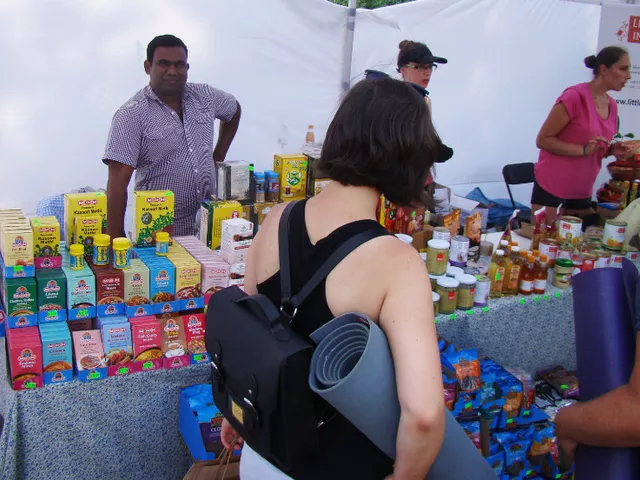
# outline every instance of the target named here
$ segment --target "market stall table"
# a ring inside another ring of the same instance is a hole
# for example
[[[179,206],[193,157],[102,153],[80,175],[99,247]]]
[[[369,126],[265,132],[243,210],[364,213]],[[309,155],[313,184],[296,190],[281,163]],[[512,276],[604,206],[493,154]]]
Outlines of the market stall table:
[[[0,469],[3,479],[26,479],[49,480],[72,479],[146,480],[151,479],[181,479],[189,469],[190,461],[178,433],[178,399],[181,386],[209,381],[210,369],[208,364],[170,370],[141,373],[86,383],[76,382],[49,386],[31,391],[14,392],[8,383],[5,344],[2,340],[0,350],[0,370],[4,372],[0,386],[0,412],[5,418],[4,430],[0,439]]]

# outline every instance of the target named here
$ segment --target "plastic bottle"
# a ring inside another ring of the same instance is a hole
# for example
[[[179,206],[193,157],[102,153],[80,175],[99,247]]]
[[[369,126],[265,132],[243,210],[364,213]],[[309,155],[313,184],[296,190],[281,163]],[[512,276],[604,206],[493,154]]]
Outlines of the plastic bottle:
[[[497,249],[489,269],[489,277],[491,281],[490,298],[498,298],[502,296],[502,292],[505,272],[505,261],[504,257],[505,253],[502,249]]]
[[[314,129],[313,125],[308,125],[307,134],[306,132],[305,140],[305,144],[308,145],[313,145],[315,142],[315,138]]]
[[[520,261],[520,248],[514,245],[511,249],[511,256],[507,260],[507,265],[504,284],[503,287],[503,296],[514,296],[518,294],[521,268]]]
[[[535,259],[532,253],[527,256],[525,265],[521,271],[519,293],[522,295],[531,295],[533,291],[534,274],[533,270],[534,270]]]
[[[169,245],[170,241],[170,234],[167,232],[161,231],[156,233],[155,239],[156,241],[156,250],[155,254],[158,256],[164,256],[164,257],[168,256]]]
[[[546,290],[548,275],[548,259],[547,255],[542,254],[537,262],[535,267],[534,273],[533,294],[544,294]]]

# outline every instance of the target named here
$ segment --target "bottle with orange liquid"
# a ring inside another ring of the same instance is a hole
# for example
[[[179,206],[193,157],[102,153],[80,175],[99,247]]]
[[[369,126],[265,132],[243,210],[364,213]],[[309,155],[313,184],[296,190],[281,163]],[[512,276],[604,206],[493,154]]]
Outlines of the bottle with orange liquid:
[[[533,274],[534,279],[533,286],[533,294],[544,294],[546,290],[548,275],[548,267],[549,269],[548,259],[547,255],[542,254],[544,255],[540,255],[539,259],[536,263]]]
[[[534,265],[535,260],[533,254],[529,254],[526,258],[526,261],[521,271],[520,280],[519,293],[523,295],[531,295],[533,291],[533,283],[535,279],[533,275]]]
[[[503,286],[503,296],[514,296],[518,294],[521,268],[519,258],[520,260],[520,248],[517,246],[512,246],[510,258],[508,259],[506,268],[505,279]]]
[[[490,298],[498,298],[502,297],[502,293],[505,273],[505,252],[501,249],[497,249],[489,269],[489,277],[491,282],[490,291]]]

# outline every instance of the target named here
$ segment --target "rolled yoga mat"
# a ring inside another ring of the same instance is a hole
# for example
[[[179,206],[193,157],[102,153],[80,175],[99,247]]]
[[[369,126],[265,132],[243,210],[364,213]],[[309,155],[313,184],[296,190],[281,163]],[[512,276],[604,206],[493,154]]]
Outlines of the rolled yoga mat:
[[[600,396],[628,382],[634,365],[635,345],[635,336],[633,325],[634,300],[638,275],[636,267],[624,258],[622,269],[604,268],[581,273],[573,278],[574,321],[575,325],[578,378],[581,401],[587,401]],[[620,448],[604,448],[579,445],[576,454],[576,478],[582,480],[636,480],[640,478],[640,467],[638,449]]]
[[[373,321],[360,314],[349,313],[335,319],[314,332],[310,337],[317,345],[311,363],[310,383],[311,389],[335,408],[390,458],[395,458],[396,439],[400,416],[400,407],[397,395],[393,362],[385,334]],[[449,411],[445,410],[445,434],[442,447],[426,479],[431,480],[496,480],[496,475]]]

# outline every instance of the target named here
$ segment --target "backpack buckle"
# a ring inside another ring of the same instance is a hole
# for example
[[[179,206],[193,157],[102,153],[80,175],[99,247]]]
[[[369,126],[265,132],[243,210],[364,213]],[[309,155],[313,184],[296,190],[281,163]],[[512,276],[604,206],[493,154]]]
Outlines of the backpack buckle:
[[[222,372],[216,363],[214,359],[218,360],[218,355],[214,354],[212,357],[211,366],[211,373],[213,382],[219,391],[221,391],[224,380]]]
[[[280,312],[285,316],[286,316],[289,322],[290,324],[297,313],[297,307],[292,309],[294,310],[290,314],[285,308],[285,302],[283,302],[280,308]],[[286,302],[289,307],[292,305],[288,302]]]

